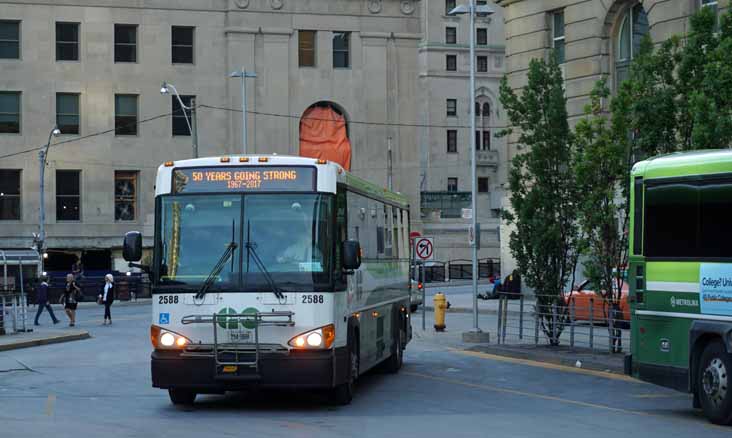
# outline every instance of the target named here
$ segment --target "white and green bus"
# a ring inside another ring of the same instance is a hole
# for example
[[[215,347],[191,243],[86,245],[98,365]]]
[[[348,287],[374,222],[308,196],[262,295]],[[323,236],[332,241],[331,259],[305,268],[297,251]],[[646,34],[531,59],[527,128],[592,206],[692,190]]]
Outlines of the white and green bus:
[[[197,395],[258,387],[277,387],[327,389],[336,403],[345,404],[351,400],[358,376],[380,364],[393,373],[401,368],[404,348],[411,338],[409,306],[410,296],[409,206],[405,197],[356,177],[330,161],[301,157],[266,155],[203,158],[165,163],[159,168],[155,188],[155,225],[152,264],[144,267],[152,277],[153,305],[151,339],[154,349],[151,356],[152,386],[168,390],[172,403],[192,403]],[[124,257],[132,263],[141,260],[142,234],[132,231],[125,236]]]
[[[647,381],[694,394],[694,407],[701,407],[708,418],[718,424],[732,424],[732,150],[670,154],[637,163],[632,172],[630,239],[630,296],[632,315],[632,356],[626,357],[626,372]]]

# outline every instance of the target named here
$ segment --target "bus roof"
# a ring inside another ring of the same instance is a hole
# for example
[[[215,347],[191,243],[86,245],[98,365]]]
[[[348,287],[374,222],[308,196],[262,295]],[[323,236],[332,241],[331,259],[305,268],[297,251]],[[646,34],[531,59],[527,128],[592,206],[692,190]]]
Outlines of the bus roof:
[[[343,173],[343,181],[347,186],[352,188],[365,194],[384,199],[398,205],[400,208],[408,208],[409,204],[407,197],[399,193],[391,191],[378,185],[356,176],[349,172],[345,171]]]
[[[680,152],[653,157],[635,164],[631,173],[633,177],[643,177],[647,179],[677,177],[726,173],[732,173],[732,150],[725,149],[685,152]]]

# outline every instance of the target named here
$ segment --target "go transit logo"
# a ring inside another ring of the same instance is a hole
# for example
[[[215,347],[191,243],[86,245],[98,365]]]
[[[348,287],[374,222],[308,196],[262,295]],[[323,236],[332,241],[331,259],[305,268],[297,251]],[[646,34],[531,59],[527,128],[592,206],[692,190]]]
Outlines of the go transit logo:
[[[237,313],[235,309],[229,307],[219,310],[216,320],[219,326],[224,329],[237,329],[240,325],[244,328],[249,329],[254,329],[257,325],[256,320],[258,312],[256,308],[251,307],[244,309],[241,313]]]

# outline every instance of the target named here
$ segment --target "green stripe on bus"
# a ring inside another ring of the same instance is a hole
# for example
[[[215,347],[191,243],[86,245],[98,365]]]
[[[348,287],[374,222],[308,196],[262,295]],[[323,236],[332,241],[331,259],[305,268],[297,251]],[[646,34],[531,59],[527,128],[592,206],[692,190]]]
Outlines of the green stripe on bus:
[[[646,268],[647,274],[646,281],[686,282],[695,283],[699,283],[699,262],[646,262]]]

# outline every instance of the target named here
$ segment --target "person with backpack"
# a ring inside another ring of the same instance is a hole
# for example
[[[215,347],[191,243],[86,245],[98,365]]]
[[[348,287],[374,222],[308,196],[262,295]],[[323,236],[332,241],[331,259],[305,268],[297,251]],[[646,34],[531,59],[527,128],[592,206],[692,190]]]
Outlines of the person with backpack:
[[[112,274],[105,274],[105,284],[103,289],[103,293],[99,297],[100,303],[104,304],[105,310],[104,317],[104,321],[102,325],[112,324],[111,315],[111,306],[114,300],[114,278]]]
[[[39,319],[45,307],[51,317],[53,324],[58,324],[59,320],[57,319],[49,302],[48,301],[48,288],[49,288],[47,275],[46,277],[45,275],[40,278],[41,282],[37,289],[37,295],[36,299],[38,308],[35,318],[34,325],[39,326]]]
[[[75,315],[78,303],[82,298],[81,288],[77,284],[73,274],[68,274],[66,280],[66,285],[60,301],[64,305],[64,309],[70,321],[69,326],[71,327],[75,326]]]

